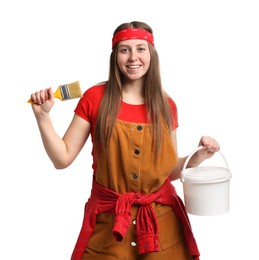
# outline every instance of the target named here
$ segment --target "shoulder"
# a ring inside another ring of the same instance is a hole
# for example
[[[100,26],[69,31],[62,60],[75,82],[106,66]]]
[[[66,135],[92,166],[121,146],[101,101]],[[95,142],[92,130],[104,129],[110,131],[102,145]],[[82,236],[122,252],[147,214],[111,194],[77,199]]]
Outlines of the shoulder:
[[[99,83],[87,89],[83,94],[83,98],[91,98],[95,97],[95,98],[99,97],[101,98],[103,96],[105,88],[105,82],[101,82],[103,83]]]
[[[179,126],[178,121],[178,115],[177,106],[175,102],[170,96],[166,95],[168,102],[171,112],[172,124],[172,129],[174,130]]]
[[[80,101],[82,103],[86,103],[91,104],[95,106],[98,106],[100,103],[104,93],[105,89],[105,83],[99,83],[89,88],[84,92],[82,97]]]
[[[172,111],[173,112],[177,112],[177,106],[174,100],[168,95],[166,95],[169,105]]]
[[[105,87],[105,83],[101,83],[103,84],[97,84],[89,88],[84,92],[77,105],[75,111],[75,113],[85,119],[89,122],[94,123],[97,116],[98,110],[104,93]]]

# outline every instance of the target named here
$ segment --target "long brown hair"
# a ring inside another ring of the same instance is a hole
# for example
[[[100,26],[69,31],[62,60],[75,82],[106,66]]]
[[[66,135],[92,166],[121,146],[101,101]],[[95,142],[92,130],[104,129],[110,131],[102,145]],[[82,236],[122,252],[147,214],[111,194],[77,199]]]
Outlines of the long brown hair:
[[[153,140],[152,146],[156,154],[160,151],[160,146],[163,136],[163,128],[162,124],[165,124],[169,131],[171,130],[172,122],[170,109],[165,92],[162,87],[161,80],[159,62],[159,58],[156,49],[149,43],[148,43],[151,59],[149,69],[145,75],[144,86],[143,85],[145,104],[146,102],[148,120],[151,125],[151,129]],[[96,123],[94,137],[94,142],[95,152],[101,148],[107,150],[113,127],[117,117],[122,98],[122,82],[123,76],[118,67],[117,62],[117,57],[118,49],[117,44],[113,49],[110,56],[110,64],[109,77],[106,83],[104,95],[101,102]],[[144,29],[153,34],[152,28],[145,23],[134,21],[129,23],[124,23],[117,27],[113,35],[122,30],[128,28],[137,28]]]

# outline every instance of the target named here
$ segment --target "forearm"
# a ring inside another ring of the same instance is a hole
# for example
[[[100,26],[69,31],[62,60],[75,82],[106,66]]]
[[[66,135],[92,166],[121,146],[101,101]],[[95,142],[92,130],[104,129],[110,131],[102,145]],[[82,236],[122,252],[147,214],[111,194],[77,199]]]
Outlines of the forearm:
[[[215,152],[219,150],[219,146],[217,142],[212,139],[209,139],[209,141],[212,140],[212,141],[214,145],[212,146],[204,146],[193,154],[188,162],[188,163],[186,166],[186,168],[195,167],[199,166],[203,161],[211,157]],[[170,176],[170,179],[171,181],[179,179],[185,162],[188,156],[184,156],[186,157],[179,158],[175,167]]]
[[[64,168],[68,166],[67,157],[67,151],[65,142],[63,141],[61,137],[59,137],[54,128],[50,117],[49,114],[43,114],[45,115],[36,116],[36,118],[41,136],[44,147],[46,151],[46,152],[56,168]]]
[[[182,172],[183,166],[184,165],[186,158],[187,160],[187,155],[186,157],[178,158],[177,163],[174,169],[170,175],[170,180],[172,181],[176,180],[180,178],[181,170]]]
[[[173,181],[179,179],[185,162],[187,158],[187,156],[179,158],[178,159],[177,163],[173,171],[170,176],[170,180]],[[191,158],[186,167],[188,168],[193,167],[195,167],[199,165],[204,159],[199,159],[194,156],[194,157]]]

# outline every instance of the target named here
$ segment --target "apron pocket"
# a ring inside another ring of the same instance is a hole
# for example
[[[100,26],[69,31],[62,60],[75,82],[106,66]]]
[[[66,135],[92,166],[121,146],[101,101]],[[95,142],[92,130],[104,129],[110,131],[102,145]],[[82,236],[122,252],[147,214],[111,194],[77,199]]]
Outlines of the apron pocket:
[[[180,221],[179,221],[172,208],[168,206],[162,206],[160,207],[155,209],[159,226],[159,238],[161,249],[164,250],[176,244],[184,239],[184,237],[182,225]]]
[[[91,237],[88,243],[87,247],[95,251],[100,252],[102,251],[104,245],[106,240],[112,238],[112,230],[113,220],[113,216],[114,215],[102,213],[104,214],[97,215],[95,228]]]

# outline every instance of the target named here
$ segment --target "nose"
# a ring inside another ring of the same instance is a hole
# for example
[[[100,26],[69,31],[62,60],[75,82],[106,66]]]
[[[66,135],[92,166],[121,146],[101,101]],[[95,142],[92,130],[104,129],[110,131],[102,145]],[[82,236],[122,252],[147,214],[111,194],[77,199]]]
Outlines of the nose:
[[[138,59],[137,52],[134,50],[133,49],[130,53],[129,60],[132,61],[136,61]]]

